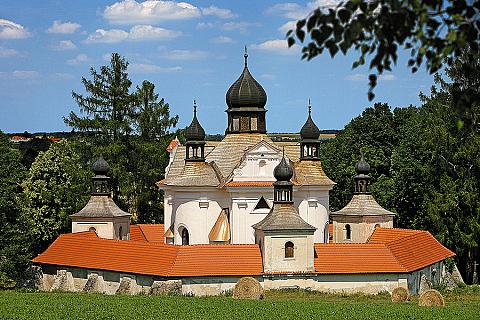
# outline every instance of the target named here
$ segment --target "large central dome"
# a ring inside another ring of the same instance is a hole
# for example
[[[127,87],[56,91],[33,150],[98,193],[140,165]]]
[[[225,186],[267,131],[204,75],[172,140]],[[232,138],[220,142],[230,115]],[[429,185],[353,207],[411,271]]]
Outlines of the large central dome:
[[[245,52],[245,66],[242,73],[238,79],[232,85],[227,92],[226,97],[226,102],[229,108],[264,108],[266,104],[267,100],[267,96],[265,91],[261,85],[254,79],[249,70],[247,64],[247,58],[248,56]]]
[[[233,84],[228,90],[226,94],[226,101],[228,108],[228,125],[226,133],[266,133],[265,112],[265,107],[267,100],[267,96],[265,91],[261,85],[257,82],[251,74],[248,68],[247,61],[248,55],[245,47],[245,63],[243,71],[239,78]]]

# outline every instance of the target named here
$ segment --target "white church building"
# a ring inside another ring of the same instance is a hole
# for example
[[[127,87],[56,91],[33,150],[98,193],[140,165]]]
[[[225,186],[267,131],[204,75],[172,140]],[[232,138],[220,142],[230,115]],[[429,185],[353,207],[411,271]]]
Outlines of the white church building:
[[[102,157],[93,164],[94,176],[91,199],[82,210],[72,216],[72,233],[59,236],[48,249],[32,260],[40,269],[38,286],[43,290],[56,290],[119,293],[157,292],[158,287],[173,286],[180,294],[215,295],[232,289],[239,278],[246,276],[255,277],[265,289],[300,288],[329,292],[354,292],[377,293],[401,286],[413,293],[419,292],[420,279],[424,278],[433,283],[439,283],[445,273],[444,260],[455,255],[427,232],[393,228],[395,214],[383,209],[368,190],[370,165],[362,158],[356,165],[355,188],[354,196],[345,208],[333,213],[329,209],[329,192],[336,184],[324,174],[319,156],[320,131],[313,121],[309,107],[307,119],[301,128],[299,142],[273,142],[266,134],[266,92],[249,72],[246,52],[243,72],[228,90],[226,96],[227,127],[224,139],[219,142],[204,141],[206,136],[198,118],[195,101],[193,120],[185,131],[185,144],[176,139],[169,144],[170,159],[164,178],[156,184],[164,193],[164,224],[130,225],[130,215],[116,206],[112,199],[108,181],[109,166]]]

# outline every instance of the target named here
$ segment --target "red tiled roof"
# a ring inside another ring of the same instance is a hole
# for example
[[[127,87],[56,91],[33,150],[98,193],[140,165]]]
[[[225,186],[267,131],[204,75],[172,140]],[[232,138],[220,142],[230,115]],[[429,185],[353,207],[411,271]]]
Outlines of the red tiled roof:
[[[211,276],[258,275],[262,274],[262,258],[258,245],[248,244],[219,244],[184,246],[167,245],[162,242],[151,242],[163,237],[163,225],[132,225],[131,234],[132,241],[99,239],[94,232],[83,232],[59,236],[47,250],[32,260],[35,263],[105,270],[139,274],[163,276]],[[316,257],[314,261],[315,271],[321,274],[385,273],[409,273],[443,260],[455,254],[443,246],[428,231],[376,228],[369,242],[361,244],[315,244]]]
[[[169,153],[170,152],[179,144],[179,140],[176,138],[172,140],[169,144],[166,149]]]
[[[262,260],[259,247],[255,245],[211,245],[177,246],[158,243],[153,243],[138,241],[112,240],[98,238],[92,231],[90,236],[86,236],[82,233],[60,235],[47,250],[32,260],[33,263],[46,264],[104,270],[138,274],[162,276],[214,276],[259,275],[262,271]]]
[[[138,224],[134,226],[136,226],[139,228],[142,233],[142,234],[145,239],[145,241],[152,242],[157,242],[164,243],[164,232],[165,234],[164,225],[162,224]]]
[[[231,181],[226,184],[225,185],[225,186],[230,187],[256,187],[254,186],[262,187],[266,187],[273,186],[273,182],[275,181]],[[294,181],[291,182],[295,185],[298,185],[298,182]]]
[[[404,272],[409,273],[423,268],[452,256],[455,254],[440,243],[427,231],[410,230],[406,229],[376,228],[368,243],[362,244],[315,244],[315,248],[317,255],[315,259],[315,268],[320,273],[393,273]]]

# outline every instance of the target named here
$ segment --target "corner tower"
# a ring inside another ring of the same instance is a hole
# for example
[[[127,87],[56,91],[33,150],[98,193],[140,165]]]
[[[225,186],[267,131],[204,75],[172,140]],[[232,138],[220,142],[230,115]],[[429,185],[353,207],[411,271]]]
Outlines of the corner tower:
[[[243,72],[228,90],[226,94],[226,101],[228,108],[226,111],[228,115],[228,126],[226,130],[226,134],[235,133],[266,133],[266,124],[265,117],[266,111],[265,107],[267,100],[267,96],[265,91],[261,85],[257,82],[251,74],[248,68],[248,56],[246,46],[245,48],[244,60],[245,59]]]
[[[90,199],[83,209],[76,213],[71,215],[72,223],[72,233],[88,231],[95,231],[99,238],[126,240],[129,239],[130,229],[130,220],[131,214],[125,212],[119,208],[111,198],[111,192],[108,174],[110,167],[101,155],[92,165],[92,169],[95,175],[92,179],[92,186]]]
[[[333,241],[337,243],[364,243],[368,241],[376,227],[389,228],[393,228],[393,219],[395,214],[383,208],[378,204],[373,196],[369,191],[370,176],[368,175],[370,171],[370,166],[365,160],[362,153],[360,161],[354,166],[357,174],[354,178],[355,186],[355,190],[352,199],[345,207],[338,211],[329,214],[333,223]]]

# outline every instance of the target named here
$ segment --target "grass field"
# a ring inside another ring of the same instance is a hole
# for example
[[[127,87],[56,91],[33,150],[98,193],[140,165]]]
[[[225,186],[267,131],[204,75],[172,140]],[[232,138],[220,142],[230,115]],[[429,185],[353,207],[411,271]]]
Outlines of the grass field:
[[[446,307],[426,308],[418,306],[415,298],[406,303],[391,303],[389,294],[374,296],[349,296],[327,295],[299,291],[275,292],[268,292],[264,300],[260,301],[235,300],[228,297],[219,297],[201,298],[174,296],[161,297],[143,296],[111,296],[92,294],[66,293],[50,293],[10,291],[0,292],[0,319],[125,319],[168,319],[172,320],[187,319],[379,319],[395,320],[400,319],[480,319],[480,288],[476,286],[445,294]]]

